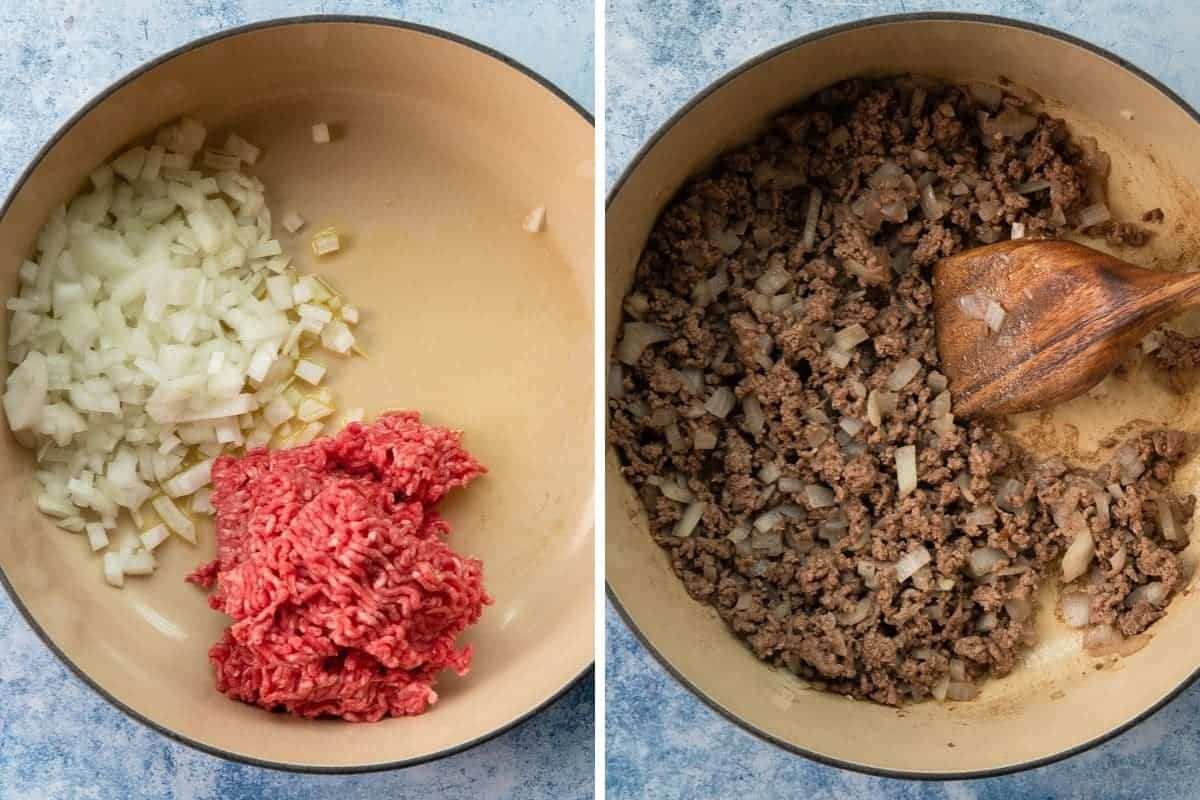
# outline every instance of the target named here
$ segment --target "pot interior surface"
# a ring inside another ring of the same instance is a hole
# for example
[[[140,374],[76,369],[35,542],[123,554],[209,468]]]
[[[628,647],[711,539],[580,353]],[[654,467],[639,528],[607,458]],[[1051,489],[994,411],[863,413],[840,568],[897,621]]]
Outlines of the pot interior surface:
[[[1145,649],[1121,660],[1088,658],[1081,650],[1081,634],[1054,620],[1057,586],[1045,587],[1037,620],[1039,639],[1010,676],[985,682],[980,698],[970,703],[920,703],[899,710],[809,689],[791,673],[767,667],[730,633],[713,610],[690,599],[650,535],[641,503],[621,475],[611,447],[607,459],[607,578],[614,599],[666,664],[707,700],[748,727],[800,751],[857,768],[934,776],[1011,769],[1064,754],[1105,736],[1158,704],[1187,682],[1200,662],[1200,640],[1191,633],[1200,622],[1197,596],[1187,591],[1173,599],[1167,617],[1153,626]],[[826,86],[850,77],[918,73],[959,81],[1011,82],[1037,92],[1046,111],[1066,119],[1076,136],[1092,135],[1113,159],[1108,198],[1116,220],[1138,220],[1145,211],[1161,206],[1166,220],[1148,248],[1124,251],[1124,257],[1147,266],[1171,270],[1189,268],[1200,254],[1200,231],[1193,222],[1200,207],[1200,155],[1194,146],[1200,127],[1187,109],[1142,78],[1092,50],[1042,32],[981,20],[889,20],[832,33],[784,50],[736,74],[690,107],[645,151],[611,198],[607,224],[606,341],[611,351],[620,324],[620,303],[631,285],[638,258],[658,214],[683,183],[719,153],[754,136],[773,115]],[[1172,394],[1161,378],[1142,370],[1100,399],[1085,396],[1050,412],[1016,418],[1016,437],[1036,452],[1058,452],[1085,463],[1105,436],[1146,424],[1200,431],[1200,405],[1193,396]],[[1194,456],[1179,473],[1177,491],[1191,494],[1200,477]],[[1195,566],[1200,537],[1194,537],[1184,560]],[[1180,322],[1196,333],[1196,318]]]
[[[323,357],[340,408],[364,407],[368,420],[388,408],[417,409],[430,422],[465,430],[465,444],[491,472],[444,503],[455,550],[484,559],[484,585],[496,602],[464,637],[476,650],[470,675],[443,674],[436,683],[440,699],[424,716],[364,724],[304,720],[231,701],[216,691],[206,653],[228,623],[183,576],[215,554],[212,525],[202,528],[197,547],[173,538],[158,549],[160,568],[152,578],[129,578],[123,591],[108,587],[84,537],[58,530],[34,509],[33,457],[6,434],[0,447],[0,502],[10,519],[0,540],[0,568],[31,617],[64,657],[120,703],[172,733],[234,755],[299,767],[354,768],[420,759],[471,743],[521,718],[570,685],[593,660],[592,273],[592,124],[532,77],[475,48],[430,33],[382,24],[330,20],[252,29],[196,47],[142,73],[99,102],[58,140],[17,191],[0,224],[0,284],[14,292],[18,268],[51,210],[69,198],[102,160],[184,113],[205,122],[218,146],[232,130],[264,149],[256,168],[277,219],[294,209],[309,222],[298,234],[276,233],[301,272],[318,272],[362,310],[358,339],[369,358]],[[342,233],[342,251],[318,261],[308,248],[311,234],[331,224]],[[526,213],[543,204],[548,210],[544,232],[533,236],[521,228]],[[313,144],[310,128],[322,121],[333,130],[331,144]]]

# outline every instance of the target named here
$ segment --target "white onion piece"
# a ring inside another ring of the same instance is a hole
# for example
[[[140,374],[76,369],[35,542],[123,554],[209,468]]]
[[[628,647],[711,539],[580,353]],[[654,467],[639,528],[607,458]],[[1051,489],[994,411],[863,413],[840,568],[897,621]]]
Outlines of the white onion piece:
[[[790,493],[797,493],[804,490],[806,484],[798,478],[786,477],[780,477],[777,482],[777,487],[781,492]]]
[[[680,519],[676,524],[672,532],[673,536],[681,538],[691,536],[703,516],[707,504],[703,502],[692,502],[684,511]]]
[[[856,323],[843,329],[834,334],[834,346],[840,350],[847,353],[869,338],[866,329],[860,324]]]
[[[1131,608],[1143,601],[1156,608],[1164,606],[1168,593],[1168,589],[1162,581],[1152,581],[1135,588],[1125,597],[1125,604]]]
[[[750,533],[750,526],[744,523],[740,523],[732,529],[726,538],[735,543],[741,542],[749,537]]]
[[[916,489],[917,485],[916,451],[915,446],[909,445],[895,449],[895,461],[899,496],[903,498]]]
[[[1115,653],[1120,650],[1125,640],[1123,635],[1110,624],[1099,624],[1090,626],[1083,637],[1083,647],[1090,655],[1099,656]]]
[[[1005,602],[1004,607],[1009,617],[1016,622],[1022,622],[1029,618],[1032,613],[1033,607],[1032,601],[1027,598],[1021,597],[1011,599]]]
[[[803,488],[810,508],[816,509],[833,506],[835,502],[835,493],[828,487],[815,484],[805,484]]]
[[[835,614],[836,621],[840,626],[847,627],[851,627],[860,623],[866,619],[870,615],[873,605],[873,599],[868,595],[859,599],[852,608],[846,611],[840,611]]]
[[[940,702],[946,701],[950,679],[949,674],[943,676],[931,687],[931,693],[934,698]]]
[[[982,577],[989,574],[1002,562],[1007,561],[1007,555],[1002,551],[994,548],[982,547],[972,550],[968,556],[969,567],[974,577]]]
[[[754,395],[748,395],[742,399],[742,408],[744,417],[744,421],[746,430],[755,435],[761,434],[765,426],[765,416],[759,401]]]
[[[839,422],[839,426],[851,437],[855,436],[861,431],[863,424],[860,420],[850,417],[843,417]]]
[[[987,304],[987,309],[985,313],[984,321],[992,332],[998,332],[1003,324],[1006,314],[1005,310],[997,303],[994,300],[988,299]]]
[[[142,544],[147,550],[152,551],[170,536],[170,530],[163,524],[159,524],[141,534],[139,538]]]
[[[102,524],[98,523],[88,523],[85,528],[91,551],[101,550],[108,546],[109,542],[106,530]]]
[[[958,300],[959,307],[965,317],[969,319],[978,320],[985,320],[988,312],[989,304],[989,299],[982,295],[972,293],[960,296]]]
[[[814,247],[817,225],[819,220],[823,195],[821,189],[815,187],[810,191],[805,221],[801,239],[801,244],[804,251],[811,251]]]
[[[758,472],[758,479],[765,484],[773,484],[780,477],[781,471],[777,463],[772,461],[765,464]]]
[[[732,411],[736,403],[736,399],[732,389],[726,386],[722,386],[715,389],[704,405],[705,409],[714,416],[723,419]]]
[[[1062,595],[1059,602],[1060,609],[1064,623],[1072,628],[1082,628],[1089,624],[1090,618],[1090,598],[1085,592],[1069,592]]]
[[[791,278],[790,274],[783,268],[779,266],[772,266],[761,276],[756,280],[755,285],[756,290],[763,295],[770,296],[774,295],[790,282]]]
[[[841,350],[835,347],[831,347],[824,352],[833,365],[840,370],[846,368],[850,362],[852,357],[851,354]]]
[[[106,582],[115,587],[119,588],[123,587],[124,579],[124,572],[122,566],[122,559],[120,554],[115,552],[106,552],[103,557],[103,574]]]
[[[762,533],[772,531],[782,523],[784,519],[784,514],[778,507],[767,511],[755,518],[753,525],[755,529]]]
[[[1095,552],[1095,544],[1090,531],[1085,528],[1078,532],[1065,553],[1062,561],[1063,581],[1068,583],[1075,580],[1084,574],[1090,565]]]
[[[914,549],[899,558],[895,564],[897,582],[902,583],[931,561],[932,557],[928,550],[921,544]]]
[[[1162,497],[1157,504],[1157,517],[1160,530],[1164,538],[1169,541],[1174,541],[1180,538],[1180,533],[1168,500]]]
[[[920,370],[920,364],[916,359],[910,358],[906,358],[898,363],[895,369],[889,377],[887,381],[888,388],[893,391],[897,391],[905,386],[917,375]]]
[[[948,685],[945,695],[946,699],[952,701],[967,701],[975,699],[979,694],[979,688],[975,685],[971,683],[963,681],[955,681],[951,680]]]
[[[1028,194],[1044,190],[1050,188],[1050,181],[1043,179],[1035,179],[1019,184],[1015,187],[1015,191],[1019,194]]]
[[[933,222],[941,218],[945,214],[945,209],[937,197],[930,183],[921,188],[920,199],[920,204],[924,215],[928,221]]]
[[[1084,229],[1111,220],[1111,214],[1108,207],[1105,203],[1101,202],[1086,207],[1079,212],[1079,228]]]
[[[669,340],[672,336],[667,329],[655,324],[639,322],[627,322],[624,326],[622,339],[617,348],[617,357],[623,364],[632,365],[637,363],[647,346]]]
[[[876,427],[880,427],[882,423],[882,414],[878,390],[871,390],[867,396],[866,410],[868,421]]]
[[[198,463],[184,471],[179,473],[163,484],[163,488],[170,497],[175,498],[193,494],[201,488],[208,485],[211,481],[211,471],[215,459],[209,459]]]
[[[194,544],[196,540],[196,533],[194,523],[173,503],[169,497],[163,495],[154,499],[151,504],[154,509],[167,527],[186,540]]]

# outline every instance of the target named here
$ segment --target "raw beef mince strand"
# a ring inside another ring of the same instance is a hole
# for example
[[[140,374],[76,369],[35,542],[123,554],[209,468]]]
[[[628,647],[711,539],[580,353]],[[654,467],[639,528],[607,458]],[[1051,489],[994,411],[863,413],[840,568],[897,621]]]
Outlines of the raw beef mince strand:
[[[188,578],[211,592],[208,604],[235,620],[210,652],[219,691],[245,702],[311,717],[331,715],[354,721],[374,721],[386,716],[419,714],[438,698],[432,687],[437,673],[446,668],[465,675],[471,661],[471,648],[458,649],[455,638],[480,617],[482,606],[492,602],[482,589],[482,563],[456,554],[440,537],[450,531],[434,507],[453,488],[463,486],[486,470],[463,449],[458,432],[423,425],[415,413],[383,415],[374,425],[352,423],[335,436],[283,451],[254,450],[242,458],[222,457],[214,464],[212,501],[216,512],[218,558]]]
[[[1085,644],[1094,652],[1129,652],[1181,584],[1181,561],[1195,499],[1172,497],[1167,488],[1185,447],[1182,433],[1160,431],[1135,436],[1116,450],[1113,462],[1095,470],[1033,460],[992,424],[956,419],[935,349],[929,274],[938,258],[1015,235],[1046,236],[1079,229],[1124,246],[1144,242],[1148,234],[1131,224],[1109,224],[1103,191],[1109,163],[1092,140],[1073,143],[1063,122],[1026,109],[1020,99],[987,87],[960,88],[907,78],[883,83],[851,82],[834,87],[778,118],[758,140],[723,156],[672,201],[651,233],[624,306],[625,321],[609,377],[610,432],[627,477],[647,505],[653,534],[694,599],[710,604],[757,656],[832,691],[892,704],[928,697],[970,699],[983,678],[1007,674],[1031,639],[1036,590],[1046,579],[1065,580],[1059,615],[1071,626],[1086,627]]]

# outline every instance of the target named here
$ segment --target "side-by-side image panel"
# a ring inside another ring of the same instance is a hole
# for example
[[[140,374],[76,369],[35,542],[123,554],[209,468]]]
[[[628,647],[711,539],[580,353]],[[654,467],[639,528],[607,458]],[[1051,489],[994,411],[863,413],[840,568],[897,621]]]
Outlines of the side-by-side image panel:
[[[104,10],[0,6],[14,43],[4,56],[0,172],[0,276],[6,308],[0,498],[9,522],[0,531],[0,644],[0,797],[271,797],[410,796],[592,798],[594,781],[595,489],[593,4],[518,3],[486,9],[456,1],[382,19],[375,3],[259,4],[251,17],[241,10],[123,0]]]
[[[982,778],[980,796],[1111,794],[1133,741],[1152,759],[1190,759],[1174,742],[1187,730],[1200,647],[1188,633],[1200,610],[1189,590],[1198,555],[1192,532],[1199,422],[1189,301],[1196,238],[1191,221],[1200,203],[1200,166],[1193,149],[1200,86],[1131,35],[1100,36],[1073,12],[1011,7],[1015,19],[939,13],[870,17],[905,10],[893,2],[799,10],[749,2],[715,11],[684,3],[641,5],[613,0],[606,35],[606,373],[607,791],[610,798],[720,796],[942,796],[942,786],[893,781]],[[1164,776],[1145,775],[1139,795],[1173,796]]]

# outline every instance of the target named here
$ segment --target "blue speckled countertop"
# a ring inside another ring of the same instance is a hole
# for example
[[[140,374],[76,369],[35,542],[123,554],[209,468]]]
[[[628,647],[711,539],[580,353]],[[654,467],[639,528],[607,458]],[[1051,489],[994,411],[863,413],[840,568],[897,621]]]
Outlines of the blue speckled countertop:
[[[311,776],[263,770],[226,762],[174,743],[123,716],[75,678],[35,637],[5,594],[0,596],[0,800],[58,800],[128,798],[357,800],[427,796],[437,798],[592,798],[594,691],[588,678],[553,706],[516,729],[466,753],[406,770],[355,776]],[[138,65],[188,41],[230,27],[274,17],[334,12],[394,17],[447,29],[498,49],[548,78],[590,110],[593,106],[593,10],[587,0],[525,0],[500,4],[479,0],[105,0],[0,0],[0,26],[6,41],[0,49],[0,195],[6,194],[20,171],[55,130],[89,98]]]
[[[803,798],[807,800],[877,798],[1009,799],[1126,798],[1169,800],[1200,797],[1200,686],[1196,686],[1149,720],[1104,746],[1058,764],[1004,778],[970,782],[922,783],[874,778],[819,765],[760,741],[710,710],[666,673],[609,608],[607,615],[607,795],[612,798]],[[716,78],[762,51],[817,29],[875,15],[950,9],[1018,18],[1067,31],[1121,55],[1166,83],[1193,105],[1200,105],[1200,57],[1194,51],[1194,33],[1200,29],[1200,5],[1184,0],[968,0],[941,2],[921,0],[725,0],[609,0],[606,49],[607,180],[610,187],[637,150],[672,113]]]

